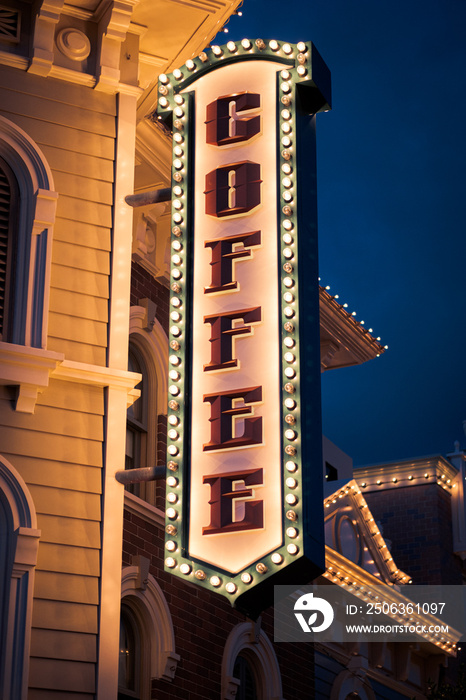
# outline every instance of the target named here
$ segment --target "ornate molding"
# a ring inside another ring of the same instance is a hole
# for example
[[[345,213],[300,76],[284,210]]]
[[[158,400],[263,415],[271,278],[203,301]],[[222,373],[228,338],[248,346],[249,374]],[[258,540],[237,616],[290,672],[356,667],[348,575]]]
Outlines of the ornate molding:
[[[112,93],[116,92],[120,81],[120,54],[121,44],[126,38],[134,8],[138,5],[140,0],[112,0],[107,7],[99,21],[99,35],[97,80],[95,89]]]
[[[61,53],[73,61],[83,61],[89,56],[91,49],[91,44],[89,38],[81,31],[72,27],[62,29],[58,34],[56,41],[57,46]]]
[[[0,6],[0,40],[12,43],[18,43],[20,38],[21,18],[21,12],[17,10],[8,7]]]
[[[231,630],[225,645],[222,661],[221,680],[222,687],[221,694],[222,700],[230,700],[234,697],[240,682],[233,675],[235,660],[240,652],[244,653],[248,658],[257,676],[260,680],[260,685],[263,689],[264,696],[271,700],[283,700],[280,668],[273,646],[265,633],[261,631],[258,638],[252,621],[238,624]]]
[[[0,342],[0,383],[17,387],[17,396],[15,407],[17,411],[27,413],[34,413],[36,403],[38,396],[48,385],[51,374],[63,360],[64,354],[31,347]]]
[[[33,347],[0,342],[0,384],[18,387],[15,408],[18,412],[34,413],[38,395],[47,388],[51,377],[61,380],[87,384],[100,387],[109,387],[127,392],[127,406],[131,405],[139,396],[140,392],[134,388],[140,380],[140,375],[131,372],[64,360],[64,354]]]
[[[140,391],[133,388],[138,384],[141,379],[140,375],[133,372],[66,360],[63,360],[54,370],[52,374],[54,378],[62,380],[86,384],[101,387],[109,387],[127,392],[127,405],[130,406],[140,395]]]
[[[168,681],[173,681],[180,656],[175,651],[175,642],[173,625],[169,608],[162,590],[152,575],[148,572],[144,589],[140,587],[141,574],[139,566],[134,565],[123,569],[122,574],[122,602],[129,606],[137,618],[144,636],[142,648],[144,657],[142,661],[144,666],[148,668],[151,678],[161,678]]]
[[[55,28],[60,18],[64,3],[64,0],[42,0],[35,18],[35,23],[33,32],[31,64],[28,69],[29,72],[40,75],[45,76],[49,74],[52,67],[54,55],[54,38]]]

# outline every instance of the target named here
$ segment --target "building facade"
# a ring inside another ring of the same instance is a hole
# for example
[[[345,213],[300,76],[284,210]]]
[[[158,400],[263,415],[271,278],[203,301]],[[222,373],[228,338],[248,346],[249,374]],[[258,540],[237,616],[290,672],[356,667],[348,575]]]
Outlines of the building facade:
[[[121,470],[165,464],[168,358],[170,226],[169,203],[144,200],[145,193],[170,186],[171,134],[155,117],[158,77],[200,53],[238,7],[239,0],[45,0],[3,1],[0,8],[0,285],[2,311],[0,353],[0,671],[2,697],[6,700],[113,700],[117,698],[235,698],[266,700],[319,697],[376,697],[366,677],[383,686],[391,683],[392,697],[423,697],[426,674],[378,673],[382,651],[341,648],[316,650],[310,645],[273,644],[273,612],[268,609],[257,623],[244,618],[223,598],[173,578],[163,571],[165,489],[160,480],[136,483],[124,488],[114,477]],[[324,288],[320,289],[322,370],[362,363],[384,352],[380,345]],[[324,443],[324,467],[329,480],[350,479],[348,459],[328,442]],[[337,559],[360,578],[378,573],[355,561],[328,535],[327,565]],[[129,208],[124,197],[141,194],[140,206]],[[378,576],[391,586],[391,573],[384,569]],[[418,653],[423,662],[433,653],[430,646]]]

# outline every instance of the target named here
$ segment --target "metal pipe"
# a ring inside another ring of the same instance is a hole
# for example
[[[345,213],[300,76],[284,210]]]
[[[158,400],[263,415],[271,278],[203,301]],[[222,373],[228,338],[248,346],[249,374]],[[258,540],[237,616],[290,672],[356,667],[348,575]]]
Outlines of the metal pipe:
[[[155,190],[125,196],[125,202],[130,206],[134,208],[162,202],[167,202],[171,200],[171,188],[165,188],[161,189]]]
[[[164,464],[163,466],[148,467],[123,470],[116,471],[115,477],[118,482],[124,485],[162,479],[166,477],[166,468]]]

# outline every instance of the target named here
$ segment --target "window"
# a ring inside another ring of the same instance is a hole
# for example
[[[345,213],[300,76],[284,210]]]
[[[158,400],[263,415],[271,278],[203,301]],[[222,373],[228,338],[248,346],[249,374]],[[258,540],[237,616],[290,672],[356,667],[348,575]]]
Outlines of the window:
[[[0,340],[7,340],[11,334],[9,327],[11,323],[11,310],[13,306],[13,299],[11,279],[16,257],[15,252],[15,245],[16,241],[15,232],[17,221],[17,209],[19,198],[17,181],[11,169],[4,160],[0,157]]]
[[[28,677],[34,578],[40,532],[37,528],[36,513],[31,495],[25,483],[19,474],[9,462],[0,456],[0,697],[12,700],[20,700],[25,697]]]
[[[135,699],[139,700],[140,696],[141,664],[141,645],[140,632],[135,618],[129,607],[122,605],[121,609],[120,626],[119,662],[118,679],[118,700]]]
[[[276,700],[282,700],[282,687],[280,670],[273,646],[265,633],[258,624],[251,622],[245,622],[235,626],[229,634],[225,647],[222,662],[222,698],[234,697],[238,700],[267,700],[272,697]]]
[[[328,481],[334,481],[338,480],[338,470],[332,465],[328,462],[326,460],[325,465],[325,480]]]
[[[129,371],[136,372],[142,375],[142,380],[136,387],[141,393],[140,398],[129,407],[127,413],[126,445],[125,468],[130,469],[149,466],[153,466],[155,462],[155,454],[148,454],[148,375],[143,356],[136,346],[130,342],[128,366]],[[145,498],[146,494],[146,483],[135,483],[126,487],[134,495]]]
[[[148,310],[150,304],[142,305],[148,300],[140,300],[140,305],[132,306],[130,310],[130,338],[128,368],[141,374],[143,380],[137,387],[141,392],[141,397],[129,408],[127,416],[126,468],[151,467],[166,463],[166,417],[168,374],[168,339],[160,324]],[[126,490],[152,505],[164,510],[164,482],[159,480],[130,485]]]
[[[26,133],[9,120],[0,115],[0,260],[2,277],[1,284],[1,305],[4,311],[2,322],[1,340],[16,344],[40,348],[46,347],[52,239],[58,194],[53,189],[53,180],[50,168],[36,145]]]
[[[148,571],[149,561],[142,557],[136,557],[138,565],[127,567],[122,572],[122,588],[119,671],[118,682],[118,700],[151,700],[151,679],[161,679],[171,682],[174,678],[180,656],[175,651],[174,630],[168,605],[160,587]]]
[[[375,695],[372,689],[370,681],[366,674],[366,670],[362,663],[362,657],[356,656],[349,663],[350,668],[340,672],[334,680],[330,694],[330,700],[375,700]]]
[[[236,696],[236,700],[258,700],[256,685],[256,682],[253,670],[248,660],[245,656],[240,654],[237,658],[234,665],[233,674],[234,676],[239,682],[238,690]]]

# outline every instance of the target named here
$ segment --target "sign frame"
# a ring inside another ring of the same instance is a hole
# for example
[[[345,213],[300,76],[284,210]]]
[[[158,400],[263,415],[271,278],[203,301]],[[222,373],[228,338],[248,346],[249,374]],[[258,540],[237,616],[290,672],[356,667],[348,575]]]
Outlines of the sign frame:
[[[315,114],[330,109],[330,72],[311,42],[293,44],[245,39],[241,42],[228,42],[224,47],[214,46],[209,54],[203,53],[169,75],[160,75],[158,113],[173,130],[169,361],[169,400],[168,405],[165,570],[185,580],[225,595],[235,607],[254,619],[273,602],[273,584],[305,584],[324,571],[323,485],[320,383],[319,296],[317,242]],[[276,241],[279,265],[277,287],[280,348],[280,419],[281,483],[277,484],[282,500],[282,544],[239,572],[233,573],[192,557],[189,549],[190,413],[192,409],[192,335],[194,203],[193,186],[194,121],[193,117],[195,94],[189,87],[207,73],[239,61],[273,61],[284,66],[276,72],[276,142],[270,146],[276,149],[277,216]]]

